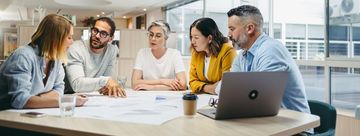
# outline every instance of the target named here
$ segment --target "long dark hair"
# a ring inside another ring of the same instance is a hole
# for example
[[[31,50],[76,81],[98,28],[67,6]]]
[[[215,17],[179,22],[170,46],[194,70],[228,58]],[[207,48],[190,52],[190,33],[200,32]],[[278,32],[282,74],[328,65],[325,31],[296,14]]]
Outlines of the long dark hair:
[[[200,31],[203,36],[207,37],[210,35],[211,35],[213,39],[212,40],[209,44],[209,51],[211,55],[215,55],[217,57],[220,51],[223,44],[228,42],[228,38],[223,36],[223,34],[219,31],[218,27],[213,19],[209,18],[200,18],[195,21],[194,21],[190,27],[189,35],[190,37],[190,41],[192,40],[191,31],[192,28],[194,27]],[[193,48],[193,46],[190,47]]]

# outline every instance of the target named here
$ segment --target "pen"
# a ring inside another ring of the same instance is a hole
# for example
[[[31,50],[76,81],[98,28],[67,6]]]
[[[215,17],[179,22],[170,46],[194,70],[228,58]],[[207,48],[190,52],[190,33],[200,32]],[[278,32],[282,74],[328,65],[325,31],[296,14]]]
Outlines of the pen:
[[[155,100],[166,100],[166,98],[161,96],[156,96]]]

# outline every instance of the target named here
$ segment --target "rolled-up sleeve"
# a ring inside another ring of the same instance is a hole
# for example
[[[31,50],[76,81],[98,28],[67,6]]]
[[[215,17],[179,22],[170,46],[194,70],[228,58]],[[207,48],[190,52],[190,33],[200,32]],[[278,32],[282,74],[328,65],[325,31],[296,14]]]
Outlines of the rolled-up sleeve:
[[[65,76],[64,69],[59,62],[57,69],[58,67],[58,73],[55,80],[54,84],[53,89],[54,90],[61,95],[64,93],[64,78]]]
[[[4,77],[8,79],[7,80],[9,84],[9,88],[8,95],[10,96],[11,102],[12,103],[10,103],[13,108],[22,109],[32,95],[30,94],[31,90],[32,66],[30,65],[34,64],[26,57],[21,54],[17,55],[19,56],[13,57],[17,59],[16,60],[12,60],[6,67],[3,72]]]

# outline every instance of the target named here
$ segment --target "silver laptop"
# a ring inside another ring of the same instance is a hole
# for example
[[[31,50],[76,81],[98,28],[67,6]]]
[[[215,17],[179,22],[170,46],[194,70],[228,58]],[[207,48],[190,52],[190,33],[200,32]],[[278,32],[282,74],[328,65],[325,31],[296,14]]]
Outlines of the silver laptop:
[[[218,99],[217,108],[211,107],[200,109],[196,112],[217,120],[226,119],[248,117],[271,116],[277,115],[281,104],[288,77],[288,72],[228,72],[223,74],[222,83],[220,94]]]

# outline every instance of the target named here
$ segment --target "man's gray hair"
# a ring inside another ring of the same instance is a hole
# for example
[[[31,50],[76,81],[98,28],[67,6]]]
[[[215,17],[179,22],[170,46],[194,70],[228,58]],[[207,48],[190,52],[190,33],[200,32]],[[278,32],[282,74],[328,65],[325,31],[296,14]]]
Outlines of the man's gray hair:
[[[244,5],[234,8],[227,12],[228,17],[235,15],[242,19],[244,21],[248,21],[246,22],[253,21],[251,22],[255,23],[256,27],[259,32],[262,32],[263,22],[263,18],[261,13],[259,9],[253,6],[249,5]]]

